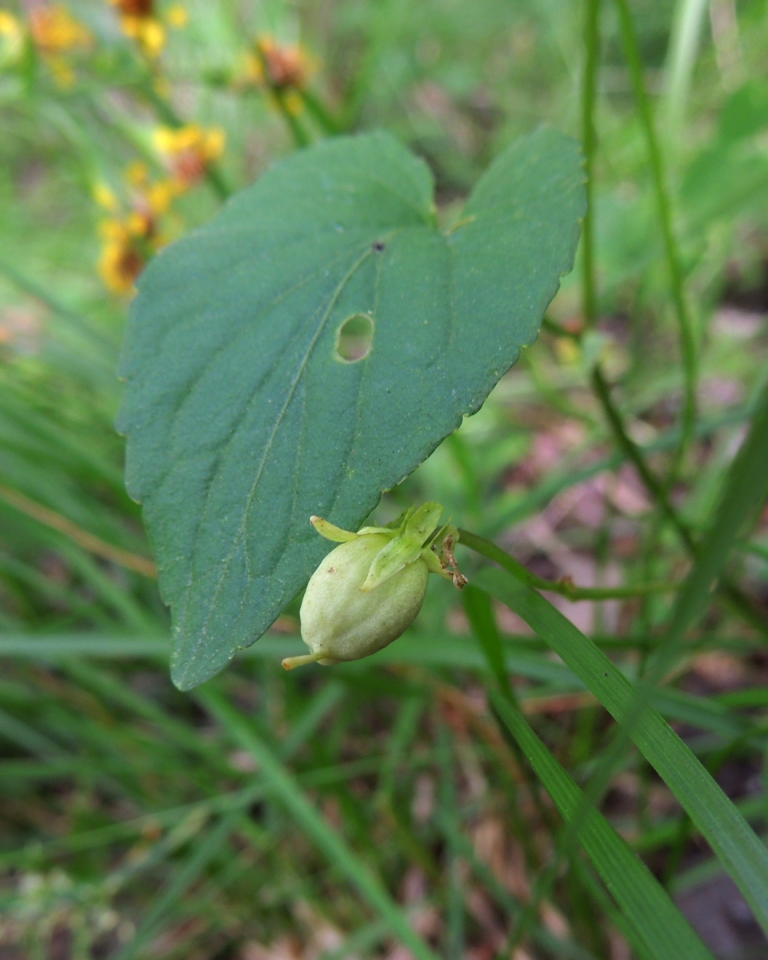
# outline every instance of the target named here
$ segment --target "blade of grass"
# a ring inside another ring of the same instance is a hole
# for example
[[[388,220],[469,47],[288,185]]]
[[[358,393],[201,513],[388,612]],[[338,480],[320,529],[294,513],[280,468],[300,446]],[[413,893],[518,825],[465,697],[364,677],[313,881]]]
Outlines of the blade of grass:
[[[685,107],[688,96],[701,33],[708,6],[707,0],[678,0],[675,8],[665,69],[666,105],[665,127],[670,134],[666,141],[671,145],[678,141],[679,132],[684,120]]]
[[[417,697],[408,697],[404,701],[389,732],[386,755],[379,772],[378,785],[375,802],[384,809],[390,807],[394,800],[397,773],[408,751],[416,736],[425,705],[422,699]]]
[[[594,326],[596,315],[596,300],[594,252],[593,177],[597,140],[594,117],[597,95],[597,81],[600,48],[600,0],[587,0],[586,7],[584,32],[586,53],[582,81],[582,140],[585,162],[585,186],[587,209],[582,225],[581,251],[582,255],[582,308],[584,324],[588,328]]]
[[[587,793],[581,795],[578,805],[567,820],[568,828],[560,834],[555,854],[543,871],[537,873],[531,897],[516,924],[506,951],[513,952],[533,929],[542,901],[549,896],[560,872],[561,862],[565,856],[569,861],[568,878],[573,888],[572,893],[583,900],[583,885],[578,878],[583,874],[582,863],[574,856],[573,847],[577,839],[583,842],[582,833],[587,826],[587,818],[595,813],[600,817],[592,797]],[[502,643],[489,595],[470,585],[463,592],[466,610],[475,634],[483,647],[490,670],[505,701],[516,714],[520,715],[520,709],[514,697],[503,663]],[[635,923],[625,931],[631,942],[637,942],[642,928]],[[593,924],[588,931],[601,953],[599,927]],[[666,899],[667,909],[677,912],[660,887],[661,897]],[[531,759],[522,742],[517,740],[517,744],[527,758]],[[578,916],[590,915],[582,903]],[[551,785],[542,777],[545,786],[551,794]],[[686,925],[679,913],[676,922]],[[615,833],[606,820],[605,825],[610,833]],[[615,840],[621,845],[626,843],[616,835]],[[633,856],[627,847],[624,856]],[[504,731],[504,726],[496,714],[496,719]],[[637,946],[644,953],[642,940]],[[551,762],[557,766],[557,761],[550,755]],[[527,726],[525,720],[520,716],[521,723]],[[637,861],[644,872],[645,866]],[[541,776],[539,769],[534,768],[536,773]],[[629,915],[630,921],[638,919]],[[541,748],[547,753],[542,743]],[[622,900],[616,899],[623,906]]]
[[[733,804],[689,749],[658,713],[646,702],[644,689],[636,690],[611,660],[544,598],[504,570],[486,569],[474,578],[475,585],[485,589],[512,609],[535,630],[582,680],[620,724],[629,724],[629,735],[686,810],[749,902],[763,928],[768,930],[768,852]],[[471,545],[462,534],[464,545]]]
[[[511,684],[501,636],[493,610],[490,597],[486,591],[476,589],[470,582],[462,592],[462,601],[473,631],[481,645],[492,674],[497,684],[509,701],[518,706],[517,699]]]
[[[93,660],[121,660],[144,659],[165,661],[170,648],[164,638],[99,635],[20,635],[0,635],[0,656],[63,664],[74,658],[87,658]],[[650,701],[667,719],[682,722],[724,737],[762,738],[756,719],[734,711],[744,706],[761,706],[767,701],[768,694],[758,689],[751,691],[747,702],[734,701],[732,710],[729,700],[695,696],[675,689],[660,688],[649,691]],[[409,634],[406,640],[376,655],[378,659],[337,667],[340,676],[364,673],[384,664],[407,664],[474,671],[487,669],[485,654],[462,638],[448,635]],[[524,713],[538,712],[548,707],[552,698],[585,691],[584,685],[573,672],[562,664],[553,662],[534,646],[531,637],[507,636],[503,639],[503,661],[505,672],[536,681],[541,685],[521,693],[521,705]],[[266,636],[242,654],[246,659],[279,661],[297,651],[301,642],[295,638]],[[601,638],[606,647],[630,651],[634,646],[609,638]],[[472,597],[471,584],[464,592],[468,599]],[[331,709],[335,694],[325,706]]]
[[[456,841],[461,832],[459,812],[459,800],[456,787],[456,776],[455,759],[451,735],[444,721],[438,726],[438,755],[440,774],[438,790],[438,816],[442,817],[447,829],[443,829],[444,847],[444,856],[446,860],[447,897],[444,947],[446,960],[461,960],[466,955],[465,894],[463,887],[461,853]]]
[[[604,472],[614,470],[627,460],[634,463],[634,459],[620,442],[615,452],[586,466],[580,466],[576,463],[566,464],[566,468],[545,478],[524,496],[510,506],[501,508],[496,515],[496,522],[499,529],[506,528],[522,521],[541,509],[559,494]],[[743,422],[752,416],[755,403],[749,402],[714,418],[699,419],[694,432],[696,438],[708,438],[722,428]],[[643,458],[650,454],[674,449],[680,443],[680,430],[672,429],[660,434],[655,440],[637,449]]]
[[[325,685],[312,700],[303,713],[293,725],[289,734],[281,744],[279,752],[281,759],[286,760],[294,755],[319,727],[325,719],[344,699],[346,692],[346,688],[342,683],[332,680]]]
[[[329,860],[354,886],[388,924],[393,934],[421,960],[437,960],[436,955],[413,929],[404,914],[379,881],[306,797],[298,782],[254,732],[251,725],[216,691],[204,688],[195,691],[194,695],[209,712],[216,717],[232,738],[255,758],[264,777],[275,795],[305,833],[323,852]]]
[[[662,960],[680,956],[690,960],[712,960],[712,956],[648,869],[602,815],[591,806],[582,813],[583,794],[521,715],[502,694],[492,690],[490,696],[491,706],[502,724],[518,743],[557,806],[566,823],[570,823],[580,816],[581,820],[576,829],[577,837],[627,918],[646,947],[649,956]]]
[[[456,849],[467,862],[473,872],[502,909],[516,922],[522,911],[520,903],[486,863],[479,858],[472,844],[463,833],[456,833],[452,839]],[[554,956],[576,960],[596,960],[595,956],[581,944],[558,937],[545,926],[535,925],[531,931],[531,939]],[[453,830],[452,821],[438,810],[435,815],[438,824],[444,832]]]

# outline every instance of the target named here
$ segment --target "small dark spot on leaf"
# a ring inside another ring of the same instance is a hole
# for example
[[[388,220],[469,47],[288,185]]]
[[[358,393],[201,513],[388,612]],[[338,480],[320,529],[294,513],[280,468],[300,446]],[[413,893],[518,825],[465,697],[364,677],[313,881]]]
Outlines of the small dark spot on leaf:
[[[385,248],[384,242],[380,241],[376,241],[373,245],[373,249],[377,252],[382,252]]]
[[[327,569],[327,573],[332,574],[336,572],[336,568],[332,567],[330,567]]]

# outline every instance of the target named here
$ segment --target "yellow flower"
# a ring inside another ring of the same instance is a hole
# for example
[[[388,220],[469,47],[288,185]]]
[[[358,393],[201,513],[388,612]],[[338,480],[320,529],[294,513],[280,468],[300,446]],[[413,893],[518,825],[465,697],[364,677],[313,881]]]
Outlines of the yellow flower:
[[[222,155],[225,143],[225,132],[219,128],[205,129],[196,124],[192,124],[178,128],[161,127],[156,130],[153,137],[156,148],[164,157],[170,169],[173,179],[180,189],[187,189],[201,180],[208,166]]]
[[[107,287],[115,293],[127,293],[132,289],[136,279],[146,264],[159,249],[169,241],[169,237],[159,229],[159,219],[168,213],[174,200],[185,188],[173,177],[153,182],[147,164],[142,161],[134,161],[125,172],[126,187],[122,192],[122,199],[105,182],[97,182],[91,190],[97,203],[111,215],[99,224],[99,233],[104,243],[99,263],[99,271]],[[198,129],[204,142],[208,132]]]
[[[158,20],[151,17],[143,18],[125,15],[122,19],[122,27],[126,36],[137,41],[143,51],[148,57],[155,58],[161,54],[166,42],[166,33],[163,24]]]
[[[33,40],[43,55],[56,54],[76,49],[86,49],[92,46],[93,36],[85,26],[73,17],[65,7],[59,5],[35,7],[30,14],[30,27]]]
[[[180,4],[174,4],[164,17],[158,15],[153,0],[109,0],[117,9],[121,19],[121,27],[126,36],[136,41],[144,53],[151,58],[157,58],[165,47],[167,37],[165,24],[175,27],[182,27],[189,21],[186,9]]]
[[[112,292],[123,294],[131,291],[145,264],[145,260],[137,249],[131,244],[116,240],[106,242],[99,261],[99,272],[106,285]]]
[[[105,242],[99,262],[99,272],[108,288],[115,293],[126,293],[130,291],[147,262],[160,244],[157,236],[155,219],[151,211],[135,209],[123,217],[113,217],[101,223],[100,232]]]
[[[99,235],[106,241],[122,242],[126,240],[129,235],[125,225],[122,220],[118,218],[104,220],[99,226]]]

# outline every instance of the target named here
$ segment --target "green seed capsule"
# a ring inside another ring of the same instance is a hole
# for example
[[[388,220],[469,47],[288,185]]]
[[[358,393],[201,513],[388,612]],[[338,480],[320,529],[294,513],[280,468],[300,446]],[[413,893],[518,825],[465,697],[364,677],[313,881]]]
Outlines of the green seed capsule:
[[[300,610],[302,637],[317,661],[324,665],[366,657],[378,651],[400,636],[413,621],[421,608],[425,596],[429,572],[426,563],[419,557],[370,591],[361,591],[374,559],[390,541],[385,535],[372,534],[343,543],[326,556],[309,581]]]
[[[289,667],[314,661],[326,665],[369,656],[396,640],[412,624],[424,601],[429,573],[426,563],[420,558],[409,564],[373,590],[361,590],[375,557],[390,540],[382,534],[371,534],[342,544],[331,551],[312,575],[301,605],[301,635],[312,654],[306,657],[294,657],[282,665]]]
[[[429,574],[434,573],[451,580],[460,590],[467,581],[458,569],[452,549],[459,532],[448,524],[437,530],[443,508],[440,504],[426,503],[417,510],[409,509],[399,520],[387,527],[364,527],[356,533],[343,529],[315,515],[309,520],[322,537],[341,544],[325,557],[309,581],[300,611],[302,637],[312,653],[282,660],[285,669],[315,662],[326,665],[363,658],[377,652],[402,635],[415,618],[423,604]],[[442,540],[442,554],[438,555],[434,549],[436,540]]]

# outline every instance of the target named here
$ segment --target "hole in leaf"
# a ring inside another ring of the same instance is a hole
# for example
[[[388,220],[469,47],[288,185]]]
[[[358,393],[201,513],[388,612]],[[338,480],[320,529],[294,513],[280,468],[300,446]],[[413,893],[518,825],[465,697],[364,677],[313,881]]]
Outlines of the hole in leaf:
[[[336,354],[339,359],[348,362],[356,362],[363,359],[369,355],[372,348],[374,329],[374,323],[371,317],[361,313],[349,316],[339,328],[336,344]]]

